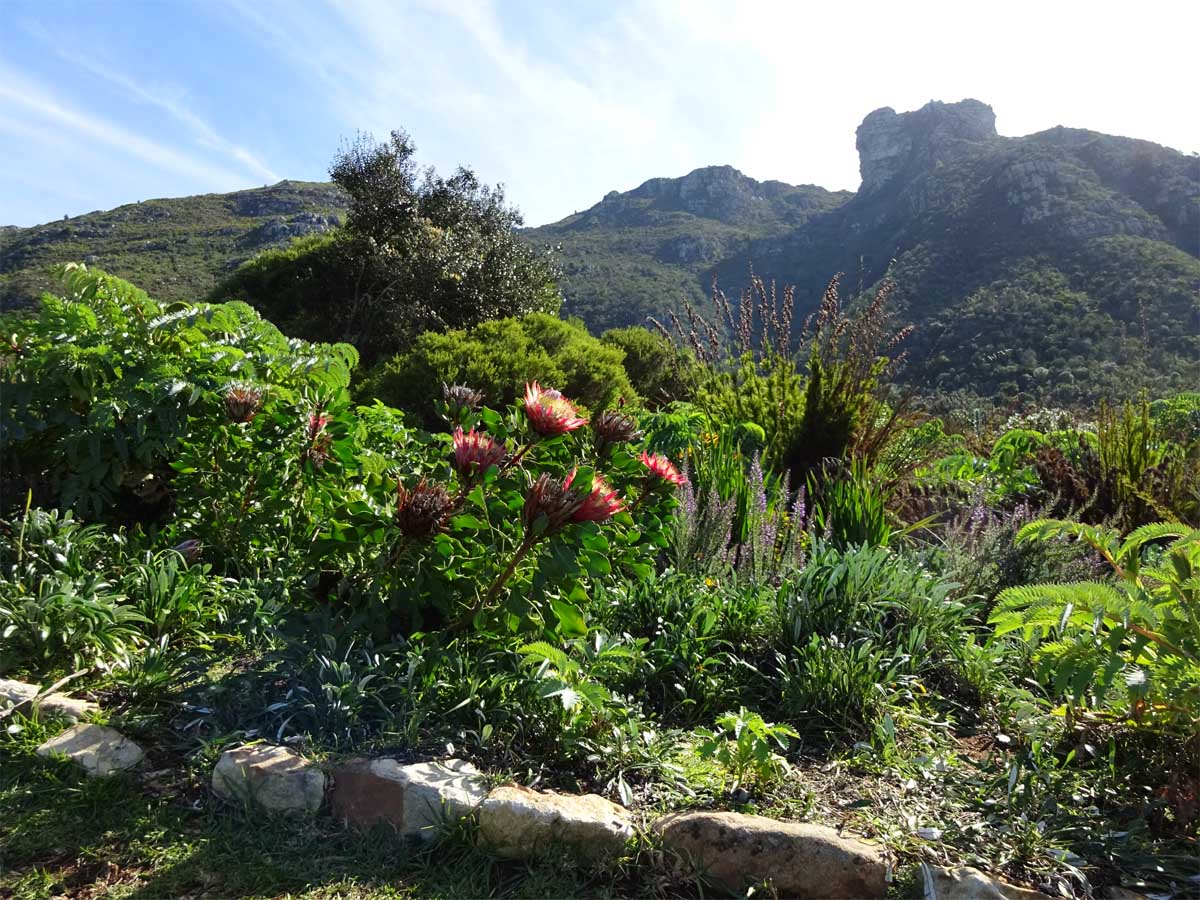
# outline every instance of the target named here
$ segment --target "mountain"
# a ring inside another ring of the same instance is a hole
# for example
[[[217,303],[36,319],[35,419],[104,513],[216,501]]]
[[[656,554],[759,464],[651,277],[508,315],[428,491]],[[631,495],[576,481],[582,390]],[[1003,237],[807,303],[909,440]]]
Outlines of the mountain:
[[[848,192],[831,192],[816,186],[792,186],[777,181],[759,182],[726,165],[698,169],[680,178],[655,178],[626,193],[610,192],[598,205],[553,224],[525,231],[530,240],[558,248],[566,312],[581,316],[594,331],[621,325],[643,323],[646,315],[661,316],[666,308],[680,306],[683,299],[695,305],[705,305],[713,269],[726,259],[747,258],[753,241],[790,233],[818,214],[832,210],[853,196]]]
[[[523,231],[528,241],[559,247],[566,312],[581,317],[593,331],[643,322],[687,302],[703,312],[714,279],[732,296],[747,283],[749,271],[797,287],[798,320],[814,308],[829,277],[842,270],[846,289],[868,291],[891,269],[899,317],[916,325],[904,376],[925,392],[967,391],[1003,402],[1019,397],[1058,403],[1084,402],[1145,388],[1158,393],[1200,384],[1200,159],[1145,141],[1062,127],[1018,138],[997,135],[993,110],[975,99],[898,113],[888,107],[868,114],[856,133],[863,185],[855,193],[751,179],[729,166],[704,167],[680,178],[655,178],[626,193],[611,192],[593,207],[552,224]],[[291,238],[336,227],[345,211],[343,197],[334,185],[285,181],[271,187],[228,194],[148,201],[30,228],[0,228],[0,305],[27,302],[48,284],[51,264],[82,259],[135,282],[166,300],[202,298],[243,260]]]
[[[0,227],[0,308],[24,305],[54,283],[49,269],[58,263],[85,261],[137,284],[159,300],[180,300],[201,298],[240,263],[266,248],[283,245],[295,237],[328,230],[339,225],[345,204],[341,190],[331,184],[283,181],[273,186],[224,194],[213,194],[171,199],[154,199],[28,228]]]
[[[626,194],[610,194],[588,211],[528,232],[532,240],[562,246],[568,309],[596,329],[640,322],[686,300],[702,309],[713,278],[730,293],[746,284],[750,264],[758,275],[796,286],[801,314],[813,310],[830,275],[846,271],[848,285],[868,289],[891,269],[900,316],[917,325],[906,376],[925,390],[947,391],[962,387],[1001,401],[1022,395],[1065,403],[1143,388],[1160,391],[1193,386],[1200,380],[1200,160],[1152,143],[1062,127],[1024,137],[999,137],[992,108],[974,99],[955,103],[931,103],[912,113],[883,108],[868,115],[856,133],[863,185],[853,196],[771,182],[760,184],[729,168],[702,169],[680,179],[655,179]]]

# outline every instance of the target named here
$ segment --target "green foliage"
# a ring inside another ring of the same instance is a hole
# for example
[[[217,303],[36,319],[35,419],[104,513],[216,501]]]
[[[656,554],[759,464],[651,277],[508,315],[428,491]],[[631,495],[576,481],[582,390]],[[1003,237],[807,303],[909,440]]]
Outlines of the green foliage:
[[[577,320],[561,320],[548,314],[532,314],[519,319],[511,318],[485,322],[465,331],[427,332],[416,339],[408,350],[378,365],[359,390],[360,396],[376,398],[389,405],[411,412],[430,428],[441,424],[436,405],[441,385],[465,384],[483,393],[485,401],[498,407],[513,403],[525,382],[535,381],[559,389],[596,413],[621,399],[634,400],[637,395],[622,365],[622,350],[593,338]]]
[[[41,293],[57,290],[58,280],[51,274],[57,266],[82,260],[137,285],[162,302],[190,302],[209,293],[235,266],[252,254],[285,244],[298,235],[321,232],[336,225],[345,208],[346,195],[335,184],[282,180],[275,185],[223,194],[212,193],[180,198],[145,199],[109,210],[88,213],[27,228],[0,229],[0,310],[33,307]]]
[[[777,642],[780,698],[792,721],[821,736],[849,737],[878,723],[888,707],[919,679],[944,677],[957,669],[968,628],[969,609],[952,595],[957,585],[936,579],[914,564],[884,547],[858,547],[842,550],[815,539],[807,565],[782,583],[777,592],[779,630]]]
[[[796,738],[800,735],[788,725],[767,723],[758,713],[750,712],[743,706],[739,711],[726,713],[717,719],[716,728],[696,750],[702,758],[713,758],[731,772],[733,780],[732,790],[752,781],[762,787],[781,777],[789,771],[787,761],[775,749],[787,751],[789,738]]]
[[[990,620],[999,635],[1020,631],[1027,640],[1041,640],[1035,655],[1040,676],[1055,695],[1065,697],[1071,708],[1103,708],[1110,699],[1126,702],[1126,716],[1151,726],[1194,728],[1200,708],[1200,531],[1178,523],[1152,523],[1136,530],[1123,540],[1114,529],[1058,520],[1039,520],[1023,527],[1017,540],[1044,540],[1066,535],[1087,543],[1108,562],[1117,578],[1116,583],[1088,582],[1011,587],[1000,594]],[[1159,553],[1151,554],[1154,543],[1170,541]]]
[[[0,523],[0,671],[56,672],[63,669],[127,667],[149,646],[170,642],[175,649],[193,648],[207,641],[214,629],[235,617],[245,598],[236,584],[211,574],[207,566],[188,564],[179,550],[132,552],[128,535],[78,523],[71,515],[31,508],[20,519]]]
[[[2,454],[10,489],[4,492],[9,503],[24,497],[24,486],[34,487],[37,502],[72,507],[88,518],[118,514],[141,519],[161,514],[168,501],[168,465],[194,414],[211,419],[224,413],[224,391],[233,384],[250,384],[281,400],[300,396],[329,397],[344,393],[358,355],[348,345],[316,346],[288,340],[244,304],[161,305],[127,282],[71,264],[62,271],[64,296],[44,295],[38,316],[3,322],[5,333],[12,333],[3,368]]]
[[[520,215],[506,204],[502,189],[485,187],[470,170],[461,168],[447,179],[428,171],[422,178],[412,158],[415,149],[407,135],[396,130],[387,142],[377,144],[364,134],[342,149],[329,172],[350,199],[347,220],[342,231],[252,259],[212,292],[213,299],[241,298],[264,312],[288,332],[317,341],[351,341],[370,365],[408,346],[422,332],[469,328],[487,320],[558,310],[561,300],[547,256],[520,240],[513,230],[520,224]]]
[[[600,337],[601,342],[622,351],[624,369],[634,389],[651,409],[661,408],[673,402],[691,400],[697,363],[693,355],[678,348],[663,334],[638,326],[607,330]]]
[[[869,472],[864,461],[856,459],[847,466],[838,468],[830,467],[821,479],[812,474],[809,479],[809,495],[814,499],[809,527],[834,546],[844,549],[854,546],[887,546],[892,534],[883,486]]]

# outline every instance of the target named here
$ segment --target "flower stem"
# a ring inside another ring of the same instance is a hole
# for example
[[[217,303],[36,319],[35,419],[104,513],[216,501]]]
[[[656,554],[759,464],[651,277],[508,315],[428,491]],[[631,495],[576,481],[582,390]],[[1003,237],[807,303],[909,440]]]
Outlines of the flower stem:
[[[536,545],[540,539],[538,535],[527,534],[517,549],[505,570],[495,579],[486,592],[453,626],[452,631],[459,631],[466,627],[478,612],[491,605],[503,586],[511,577],[520,563]]]

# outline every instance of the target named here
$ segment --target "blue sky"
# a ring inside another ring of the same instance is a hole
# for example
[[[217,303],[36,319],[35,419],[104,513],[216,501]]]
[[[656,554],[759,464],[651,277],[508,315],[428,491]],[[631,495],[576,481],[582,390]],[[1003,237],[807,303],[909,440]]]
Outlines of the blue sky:
[[[28,225],[148,198],[240,189],[290,178],[321,180],[341,140],[362,129],[380,136],[399,126],[411,132],[422,162],[443,169],[467,163],[487,182],[502,182],[531,225],[545,223],[590,206],[611,189],[628,190],[650,177],[679,175],[703,165],[731,163],[753,177],[853,189],[859,183],[853,131],[867,112],[884,105],[907,111],[929,101],[975,97],[993,105],[1001,134],[1023,134],[1062,124],[1150,139],[1189,152],[1200,150],[1193,40],[1200,24],[1200,4],[1149,0],[1140,3],[1010,2],[1003,5],[930,2],[832,4],[698,0],[9,0],[0,0],[0,224]]]

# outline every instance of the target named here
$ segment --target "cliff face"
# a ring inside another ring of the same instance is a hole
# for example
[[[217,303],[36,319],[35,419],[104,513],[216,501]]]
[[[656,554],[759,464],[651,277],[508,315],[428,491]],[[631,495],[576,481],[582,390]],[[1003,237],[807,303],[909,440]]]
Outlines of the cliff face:
[[[859,194],[869,194],[878,190],[903,173],[917,173],[951,160],[966,149],[963,145],[983,143],[996,138],[995,115],[991,107],[976,100],[969,99],[950,104],[934,101],[913,112],[898,114],[888,106],[869,113],[856,131],[856,147],[859,153],[862,182]]]

